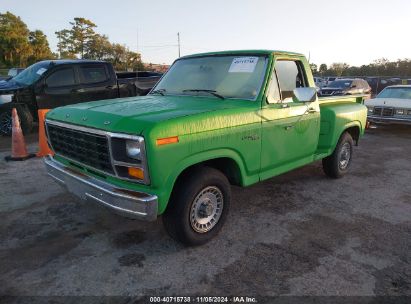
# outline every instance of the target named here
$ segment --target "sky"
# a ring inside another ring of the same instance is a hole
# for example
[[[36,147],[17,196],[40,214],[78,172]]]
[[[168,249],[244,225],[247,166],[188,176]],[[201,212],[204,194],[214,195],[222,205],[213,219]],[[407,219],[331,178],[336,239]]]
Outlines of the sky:
[[[351,65],[368,64],[382,57],[392,60],[407,58],[411,58],[411,41],[409,37],[411,4],[411,0],[344,0],[340,1],[324,0],[289,0],[285,1],[265,0],[210,0],[206,1],[186,0],[158,0],[154,1],[126,0],[111,1],[103,0],[0,0],[0,13],[8,11],[21,17],[31,30],[41,29],[48,37],[52,50],[56,51],[57,40],[54,32],[68,27],[74,17],[84,17],[91,20],[97,25],[96,32],[107,35],[111,42],[124,44],[134,51],[140,52],[144,62],[171,64],[178,57],[177,36],[179,31],[181,39],[181,55],[211,51],[245,49],[267,49],[291,51],[302,53],[309,57],[311,63],[322,63],[345,62]]]

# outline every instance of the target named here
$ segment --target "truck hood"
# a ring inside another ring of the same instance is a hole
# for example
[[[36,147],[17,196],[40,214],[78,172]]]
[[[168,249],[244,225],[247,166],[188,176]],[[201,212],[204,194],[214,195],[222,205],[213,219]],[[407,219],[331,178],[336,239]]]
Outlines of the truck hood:
[[[18,90],[22,88],[22,86],[16,82],[12,80],[3,80],[5,81],[0,81],[0,95],[3,94],[8,94]]]
[[[346,88],[330,87],[324,87],[320,89],[323,90],[331,90],[335,91],[337,90],[344,91],[348,91],[349,89],[350,88]]]
[[[364,102],[366,106],[378,106],[387,107],[406,108],[411,108],[411,99],[388,98],[387,98],[374,98],[376,99],[371,99]]]
[[[141,134],[147,128],[159,122],[185,116],[199,114],[213,111],[240,107],[246,101],[236,100],[222,100],[217,98],[213,98],[194,96],[168,96],[153,95],[149,96],[144,96],[98,101],[78,104],[57,108],[47,114],[47,119],[113,132],[121,132],[133,134]]]

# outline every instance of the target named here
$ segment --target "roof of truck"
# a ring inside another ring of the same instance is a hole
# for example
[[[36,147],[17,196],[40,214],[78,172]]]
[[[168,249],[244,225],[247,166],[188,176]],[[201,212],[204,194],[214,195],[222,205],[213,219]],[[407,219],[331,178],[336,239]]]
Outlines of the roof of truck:
[[[200,53],[188,55],[181,57],[182,58],[198,57],[202,56],[217,55],[269,55],[273,53],[288,55],[292,55],[303,56],[303,54],[292,52],[283,51],[277,50],[263,50],[259,49],[261,50],[236,50],[220,51],[212,52]]]
[[[41,62],[48,63],[52,63],[56,65],[63,64],[68,64],[87,63],[105,63],[105,61],[97,60],[79,59],[58,59],[54,60],[45,60]]]

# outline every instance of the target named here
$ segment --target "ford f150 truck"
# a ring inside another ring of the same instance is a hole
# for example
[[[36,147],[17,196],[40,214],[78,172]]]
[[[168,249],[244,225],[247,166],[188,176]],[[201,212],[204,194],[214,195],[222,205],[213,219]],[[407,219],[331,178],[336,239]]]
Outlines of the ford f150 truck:
[[[91,102],[58,108],[48,113],[46,123],[49,144],[56,156],[44,158],[49,175],[79,197],[104,205],[125,216],[154,221],[160,214],[170,235],[185,244],[196,245],[205,243],[217,234],[227,217],[231,202],[231,185],[247,186],[322,159],[325,174],[336,179],[346,174],[352,162],[353,146],[364,133],[367,111],[362,102],[362,97],[354,96],[318,99],[312,74],[307,60],[302,54],[274,51],[259,50],[255,51],[229,51],[186,56],[176,60],[169,70],[147,96],[127,98],[120,100]]]
[[[161,77],[160,73],[146,72],[129,72],[116,74],[111,63],[102,61],[88,60],[48,60],[39,62],[29,67],[10,80],[0,82],[0,134],[10,135],[12,122],[11,115],[11,110],[14,106],[18,112],[22,128],[25,133],[31,130],[33,120],[37,120],[37,109],[51,109],[61,106],[89,101],[141,95],[146,95]]]

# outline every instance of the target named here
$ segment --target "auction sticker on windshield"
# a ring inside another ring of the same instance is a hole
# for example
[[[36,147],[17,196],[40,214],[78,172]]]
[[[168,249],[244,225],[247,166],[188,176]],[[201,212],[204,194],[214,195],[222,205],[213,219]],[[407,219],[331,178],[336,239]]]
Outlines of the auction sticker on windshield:
[[[43,68],[41,68],[36,72],[38,75],[42,75],[47,69]]]
[[[254,70],[258,61],[258,57],[238,57],[233,59],[232,63],[229,69],[229,73],[250,73],[254,72]]]

